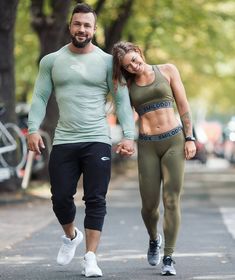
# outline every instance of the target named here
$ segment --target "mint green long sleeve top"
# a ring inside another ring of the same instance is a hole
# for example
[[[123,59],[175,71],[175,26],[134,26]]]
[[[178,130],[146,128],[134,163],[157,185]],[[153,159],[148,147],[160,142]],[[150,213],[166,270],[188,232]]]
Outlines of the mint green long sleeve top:
[[[37,132],[45,116],[47,103],[51,94],[54,91],[59,110],[59,119],[55,131],[53,145],[80,142],[101,142],[111,144],[111,140],[110,131],[106,116],[105,107],[108,93],[111,92],[115,104],[117,116],[123,131],[123,136],[127,139],[134,139],[135,131],[134,120],[127,87],[119,85],[117,91],[114,91],[112,79],[112,56],[106,53],[96,46],[92,52],[85,54],[78,54],[70,51],[68,45],[66,45],[56,52],[47,55],[40,60],[39,72],[35,84],[31,106],[28,118],[28,126],[29,134]]]

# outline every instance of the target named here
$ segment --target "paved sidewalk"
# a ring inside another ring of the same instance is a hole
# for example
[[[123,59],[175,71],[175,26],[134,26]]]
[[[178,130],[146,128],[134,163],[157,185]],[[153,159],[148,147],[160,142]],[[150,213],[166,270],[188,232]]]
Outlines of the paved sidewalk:
[[[190,166],[186,175],[186,180],[182,200],[182,222],[176,250],[174,256],[176,262],[177,276],[173,279],[182,280],[208,280],[235,279],[235,267],[234,240],[228,229],[220,212],[221,207],[226,207],[234,206],[235,193],[234,182],[235,178],[234,170],[211,171],[201,166]],[[161,265],[154,267],[148,265],[146,258],[146,253],[148,245],[148,236],[140,214],[140,197],[138,189],[137,171],[129,173],[128,167],[120,176],[112,179],[107,198],[108,211],[105,222],[105,227],[97,255],[99,264],[103,271],[103,280],[165,280],[161,275]],[[47,210],[40,208],[44,203],[50,203],[50,201],[41,198],[32,202],[31,207],[26,207],[27,203],[22,203],[17,205],[24,205],[22,212],[18,209],[18,221],[13,212],[11,216],[6,212],[5,216],[8,215],[9,231],[14,233],[14,221],[18,224],[23,213],[30,216],[21,230],[21,237],[25,234],[32,223],[42,228],[25,239],[17,243],[10,249],[0,251],[0,279],[9,280],[15,279],[26,280],[74,280],[85,279],[81,274],[82,268],[81,264],[85,250],[85,241],[78,248],[74,260],[67,266],[63,267],[56,265],[56,256],[61,243],[62,231],[52,212],[50,205],[44,205]],[[76,225],[83,230],[84,205],[77,207]],[[161,207],[160,211],[161,215],[159,226],[160,233],[162,233],[162,222],[163,212]],[[44,217],[44,221],[40,224],[39,216]],[[46,223],[51,216],[52,222]],[[29,212],[34,212],[31,216]],[[4,210],[5,206],[0,209]],[[161,257],[163,252],[162,248]]]
[[[57,221],[52,209],[50,197],[51,197],[49,183],[37,181],[36,182],[32,182],[31,187],[25,192],[0,193],[0,252],[6,249],[11,249],[12,246],[21,241],[32,236],[33,233],[36,232],[50,224],[53,220]],[[114,170],[109,189],[114,188],[120,184],[121,177],[115,176],[116,172],[122,172],[124,167],[122,165],[121,170]],[[75,199],[75,202],[77,206],[83,205],[82,196],[82,181],[81,179]],[[136,172],[135,169],[130,172]]]
[[[14,244],[32,236],[33,233],[39,230],[50,223],[54,218],[51,208],[49,199],[40,198],[32,197],[27,199],[18,201],[12,201],[7,204],[0,206],[0,251],[6,249],[10,249]]]
[[[207,166],[193,164],[188,166],[182,200],[182,222],[176,250],[174,256],[176,262],[177,276],[173,279],[182,280],[208,280],[235,279],[235,267],[234,240],[228,229],[221,214],[220,209],[234,207],[235,192],[234,183],[235,177],[234,170],[212,170]],[[68,266],[63,267],[56,265],[56,256],[61,243],[61,237],[62,231],[51,210],[50,199],[46,198],[46,191],[42,198],[17,204],[12,202],[12,208],[16,208],[10,212],[3,210],[9,206],[0,207],[0,212],[5,211],[4,220],[8,230],[2,230],[0,223],[0,234],[11,237],[14,243],[18,233],[23,240],[15,244],[12,248],[0,251],[0,279],[9,280],[15,279],[28,280],[72,280],[85,279],[81,274],[82,268],[81,264],[85,250],[85,242],[82,242],[77,250],[75,258]],[[147,265],[146,254],[148,243],[148,236],[140,214],[140,197],[138,189],[138,182],[136,168],[129,173],[128,168],[120,176],[112,179],[107,198],[108,212],[105,221],[105,228],[97,255],[99,264],[103,271],[103,280],[164,280],[165,276],[161,277],[161,265],[154,267]],[[76,225],[83,230],[83,223],[84,205],[77,208]],[[161,207],[160,212],[159,230],[162,234],[162,222],[163,212]],[[25,217],[25,226],[21,227],[21,217]],[[79,188],[78,195],[80,201],[82,193]],[[41,227],[38,231],[33,233],[36,226]],[[34,197],[38,193],[34,189]],[[4,246],[8,243],[8,239],[6,239]],[[48,225],[48,218],[52,220]],[[13,237],[8,234],[13,232]],[[164,252],[162,247],[161,256]],[[20,229],[15,226],[19,225]]]

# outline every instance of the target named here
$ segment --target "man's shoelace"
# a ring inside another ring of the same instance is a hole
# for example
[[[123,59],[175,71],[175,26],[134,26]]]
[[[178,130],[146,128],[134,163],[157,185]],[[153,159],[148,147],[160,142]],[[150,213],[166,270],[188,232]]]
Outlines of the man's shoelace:
[[[156,241],[150,241],[150,247],[149,245],[150,253],[155,253],[159,247],[157,239]]]

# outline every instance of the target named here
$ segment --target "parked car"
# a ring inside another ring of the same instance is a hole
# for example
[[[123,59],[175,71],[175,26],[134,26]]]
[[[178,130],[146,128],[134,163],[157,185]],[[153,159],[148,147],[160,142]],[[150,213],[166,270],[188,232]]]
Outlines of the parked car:
[[[224,133],[223,150],[224,158],[228,160],[231,164],[235,164],[235,116],[233,116],[228,123],[225,128]]]
[[[235,164],[235,117],[234,115],[226,125],[225,125],[221,134],[221,136],[215,144],[214,149],[214,154],[218,157],[224,158],[232,164]]]
[[[202,142],[202,140],[199,140],[198,136],[196,132],[195,128],[193,128],[193,134],[196,139],[195,143],[197,150],[195,156],[190,160],[199,160],[202,164],[206,164],[208,157],[208,153],[205,142]]]
[[[213,149],[213,153],[216,157],[220,158],[224,158],[224,144],[226,136],[225,137],[225,132],[223,131],[220,136],[218,140],[214,143]]]

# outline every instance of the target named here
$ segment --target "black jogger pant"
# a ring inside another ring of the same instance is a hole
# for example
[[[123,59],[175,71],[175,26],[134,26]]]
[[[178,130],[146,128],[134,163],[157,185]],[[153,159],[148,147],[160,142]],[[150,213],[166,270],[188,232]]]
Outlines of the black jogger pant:
[[[74,202],[74,198],[77,188],[77,183],[82,173],[83,175],[83,186],[84,194],[83,199],[85,202],[85,211],[84,228],[102,231],[103,224],[106,211],[106,201],[105,199],[110,178],[111,168],[111,146],[107,144],[98,142],[86,142],[84,143],[78,143],[55,145],[53,146],[49,162],[49,171],[51,187],[53,210],[61,225],[72,223],[75,219],[76,209]]]

